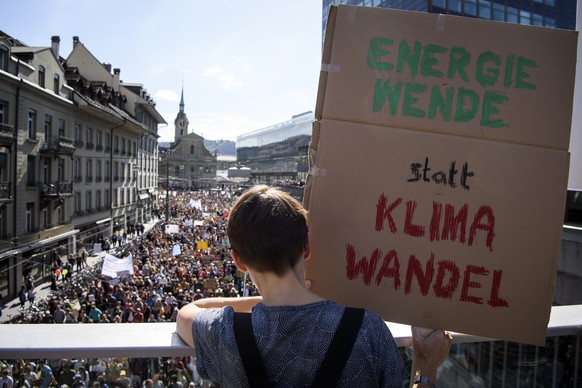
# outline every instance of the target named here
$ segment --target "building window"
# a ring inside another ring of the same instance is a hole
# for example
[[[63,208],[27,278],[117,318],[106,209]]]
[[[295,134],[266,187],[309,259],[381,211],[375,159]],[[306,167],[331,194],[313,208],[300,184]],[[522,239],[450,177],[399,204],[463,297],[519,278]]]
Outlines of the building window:
[[[63,206],[59,206],[57,209],[57,215],[59,224],[63,224],[64,222],[64,211]]]
[[[104,192],[104,202],[106,205],[107,206],[112,207],[111,201],[110,192],[107,188]]]
[[[55,94],[59,94],[60,92],[60,77],[58,74],[54,74],[53,90]]]
[[[119,138],[118,136],[114,136],[114,141],[113,148],[115,153],[119,153]]]
[[[96,163],[96,179],[97,181],[101,181],[102,177],[102,162],[101,160],[97,160]]]
[[[44,133],[45,141],[47,141],[50,139],[52,132],[52,116],[48,114],[46,114],[45,117],[44,129]]]
[[[43,66],[39,66],[38,71],[38,82],[39,86],[43,87],[44,89],[45,85],[45,69]]]
[[[97,210],[101,210],[103,207],[101,195],[101,191],[96,191],[96,204]]]
[[[102,131],[98,131],[100,130],[96,131],[96,144],[97,150],[102,150],[103,148],[103,135]]]
[[[122,138],[121,140],[121,144],[122,146],[121,151],[122,155],[125,155],[126,153],[126,140]]]
[[[105,161],[105,169],[104,171],[105,179],[107,182],[110,178],[110,166],[111,166],[109,161]]]
[[[27,186],[31,186],[35,185],[35,175],[36,177],[35,167],[36,157],[32,155],[28,155],[27,158]]]
[[[8,124],[8,105],[6,102],[2,101],[0,101],[0,124]]]
[[[82,179],[81,174],[80,163],[80,159],[78,158],[74,158],[73,161],[73,173],[74,181],[78,182],[79,181]]]
[[[92,192],[88,191],[86,193],[86,198],[85,209],[87,212],[91,212],[92,210]]]
[[[65,160],[61,158],[59,158],[58,161],[58,178],[59,182],[63,182],[65,179]]]
[[[114,181],[118,181],[119,179],[119,162],[114,162],[114,169],[113,173]]]
[[[190,154],[192,154],[192,156],[195,152],[195,148],[193,144],[190,146]]]
[[[88,127],[87,126],[86,133],[86,144],[87,148],[93,148],[94,145],[93,140],[93,129]]]
[[[65,119],[61,118],[59,118],[59,136],[64,137],[65,137],[65,133],[66,125]]]
[[[27,135],[28,139],[36,139],[36,111],[32,109],[28,111],[27,131]]]
[[[123,188],[121,188],[119,189],[120,199],[120,204],[121,206],[125,205],[125,193]]]
[[[81,210],[81,196],[80,192],[75,192],[74,197],[74,210],[75,214],[80,214]]]
[[[120,163],[120,178],[123,182],[125,179],[125,169],[126,167],[124,162]]]
[[[42,182],[47,185],[50,183],[50,170],[51,164],[49,159],[47,158],[42,158]]]
[[[92,181],[93,175],[92,161],[91,159],[87,159],[86,162],[86,179],[88,182]]]
[[[104,141],[105,151],[107,152],[111,151],[111,142],[110,135],[106,133],[105,136],[105,143]]]
[[[7,71],[8,71],[8,66],[9,62],[10,54],[8,47],[0,44],[0,70]]]
[[[33,230],[34,226],[34,203],[27,203],[26,206],[26,232],[30,234]]]
[[[48,208],[44,208],[42,211],[42,223],[43,229],[47,229],[49,226],[49,215]]]
[[[81,125],[77,124],[75,124],[74,142],[75,142],[76,145],[83,145],[82,138],[82,129]]]

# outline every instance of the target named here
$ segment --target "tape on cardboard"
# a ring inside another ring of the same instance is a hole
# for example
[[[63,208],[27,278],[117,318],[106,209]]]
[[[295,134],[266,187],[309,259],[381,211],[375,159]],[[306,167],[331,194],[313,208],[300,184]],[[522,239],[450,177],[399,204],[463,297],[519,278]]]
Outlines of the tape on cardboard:
[[[321,71],[331,73],[339,73],[341,70],[341,65],[333,64],[322,64],[321,67]]]
[[[445,15],[443,14],[439,14],[437,18],[436,26],[436,30],[440,32],[444,31],[445,27]]]
[[[328,170],[326,169],[320,168],[316,166],[312,166],[309,171],[309,175],[314,176],[327,176],[328,174]]]

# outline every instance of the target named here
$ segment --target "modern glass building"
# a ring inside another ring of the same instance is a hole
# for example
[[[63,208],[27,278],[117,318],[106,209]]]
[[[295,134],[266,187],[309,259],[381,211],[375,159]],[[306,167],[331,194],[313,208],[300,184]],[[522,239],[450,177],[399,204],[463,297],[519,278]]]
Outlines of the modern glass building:
[[[324,34],[329,6],[340,4],[398,9],[464,16],[529,25],[552,27],[564,29],[576,29],[576,0],[570,0],[322,0],[323,10],[322,30]]]
[[[291,120],[286,121],[239,136],[236,141],[237,159],[240,165],[250,168],[252,183],[265,183],[273,185],[300,185],[306,178],[308,170],[307,154],[314,117],[314,113],[310,111],[293,116]]]

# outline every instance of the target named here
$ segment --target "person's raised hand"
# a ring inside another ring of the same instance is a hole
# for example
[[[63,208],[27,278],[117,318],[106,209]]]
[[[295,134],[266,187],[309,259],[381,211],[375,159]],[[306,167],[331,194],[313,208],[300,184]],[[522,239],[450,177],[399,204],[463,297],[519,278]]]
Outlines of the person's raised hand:
[[[435,330],[431,331],[426,329],[416,327],[412,327],[412,340],[414,355],[414,360],[416,367],[416,373],[426,375],[432,380],[436,379],[436,371],[448,355],[452,344],[453,338],[449,332],[440,330]]]

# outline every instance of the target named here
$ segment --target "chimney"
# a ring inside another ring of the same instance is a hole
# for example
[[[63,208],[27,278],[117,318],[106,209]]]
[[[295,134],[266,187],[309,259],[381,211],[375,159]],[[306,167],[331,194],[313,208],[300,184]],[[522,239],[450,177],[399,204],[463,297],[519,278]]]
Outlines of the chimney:
[[[51,49],[58,60],[59,57],[60,36],[59,38],[59,36],[52,36],[51,39]]]
[[[77,36],[73,36],[73,48],[75,47],[78,42],[79,44],[79,37]]]
[[[114,72],[113,79],[113,90],[118,92],[119,91],[120,79],[120,69],[118,68],[116,68],[112,71]]]
[[[105,63],[103,64],[105,68],[106,68],[109,73],[111,73],[112,65],[107,63]]]

